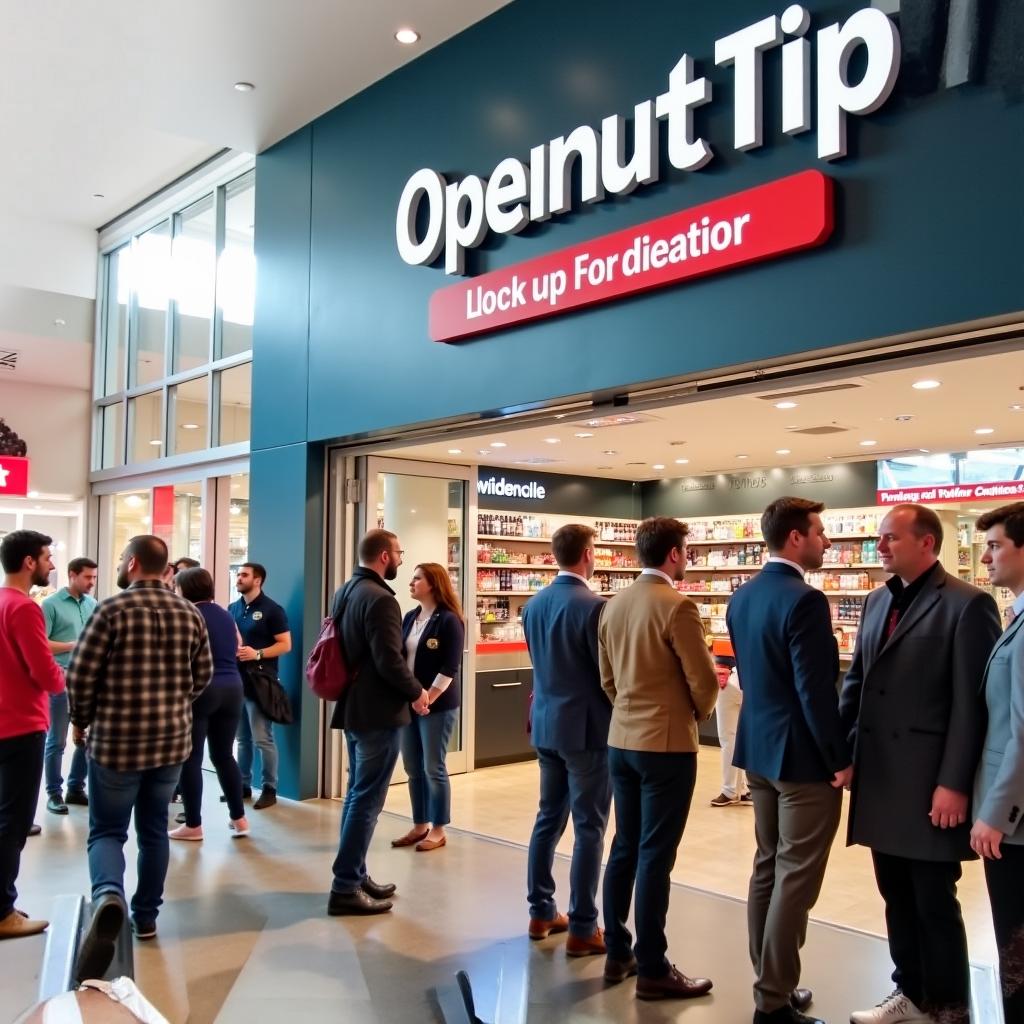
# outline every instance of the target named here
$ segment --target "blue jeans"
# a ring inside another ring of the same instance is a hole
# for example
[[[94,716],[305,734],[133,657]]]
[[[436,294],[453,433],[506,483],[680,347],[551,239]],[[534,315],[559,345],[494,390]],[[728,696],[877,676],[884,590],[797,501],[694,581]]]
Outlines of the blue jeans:
[[[51,694],[49,698],[50,706],[50,726],[46,736],[44,756],[45,783],[47,794],[51,796],[58,796],[62,794],[64,780],[61,773],[63,756],[65,751],[70,720],[68,695],[66,691],[58,694]],[[85,790],[87,771],[86,747],[74,746],[67,783],[69,792],[81,792]]]
[[[278,754],[272,730],[272,723],[263,713],[255,701],[246,699],[239,723],[237,736],[238,746],[237,762],[241,773],[243,786],[251,787],[252,783],[254,758],[254,745],[259,752],[262,763],[262,783],[259,789],[270,787],[276,791],[278,780]]]
[[[16,882],[19,871],[21,854],[34,819],[42,770],[45,732],[39,732],[0,739],[0,920],[8,916],[14,908],[17,897]]]
[[[588,938],[596,930],[598,915],[596,900],[604,838],[611,799],[607,750],[563,752],[537,747],[540,770],[540,802],[529,846],[528,861],[528,899],[531,919],[552,920],[557,914],[552,868],[556,846],[564,832],[570,811],[573,819],[575,840],[570,870],[570,898],[568,914],[571,934]]]
[[[348,754],[348,786],[341,819],[339,849],[333,865],[332,892],[349,894],[359,889],[367,874],[365,859],[398,757],[400,743],[399,728],[355,732],[345,731]]]
[[[404,767],[407,774],[414,822],[420,824],[447,825],[450,821],[451,791],[445,760],[449,742],[460,711],[456,708],[446,711],[432,712],[426,716],[414,715],[411,724],[401,730],[401,751]]]
[[[624,961],[629,955],[633,939],[626,925],[635,884],[636,955],[639,976],[653,978],[663,977],[671,967],[666,955],[665,927],[670,895],[670,874],[686,823],[696,777],[696,753],[638,752],[609,746],[609,762],[616,816],[616,832],[604,876],[603,895],[606,946],[610,957]]]
[[[123,850],[133,809],[138,847],[137,873],[138,879],[137,890],[131,902],[131,910],[137,919],[147,922],[155,920],[161,903],[169,856],[167,808],[178,780],[181,765],[177,764],[134,771],[118,771],[107,768],[90,758],[88,767],[90,801],[89,808],[90,828],[87,846],[93,901],[105,893],[114,893],[125,900],[124,881],[125,860]]]

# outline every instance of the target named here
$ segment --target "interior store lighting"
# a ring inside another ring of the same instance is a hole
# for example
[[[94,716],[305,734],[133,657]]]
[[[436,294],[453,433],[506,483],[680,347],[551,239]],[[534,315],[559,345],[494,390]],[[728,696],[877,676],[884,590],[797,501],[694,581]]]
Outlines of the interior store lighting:
[[[923,379],[912,384],[913,389],[920,390],[929,390],[937,388],[941,386],[941,382],[933,379]]]
[[[408,27],[402,27],[395,34],[395,40],[404,45],[412,45],[419,41],[420,37],[419,33],[413,29]]]
[[[797,407],[797,403],[792,401],[781,401],[775,404],[775,408],[781,410],[785,410],[792,409]]]

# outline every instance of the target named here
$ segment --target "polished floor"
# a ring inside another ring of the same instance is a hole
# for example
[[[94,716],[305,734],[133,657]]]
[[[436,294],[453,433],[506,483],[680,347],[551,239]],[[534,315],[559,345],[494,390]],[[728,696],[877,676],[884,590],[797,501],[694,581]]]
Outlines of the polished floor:
[[[525,851],[537,795],[534,763],[480,771],[453,779],[453,826],[448,846],[430,854],[391,849],[388,841],[408,828],[406,788],[393,786],[371,850],[370,867],[376,878],[398,882],[400,895],[393,914],[371,919],[327,918],[324,912],[340,807],[330,801],[288,802],[251,815],[252,837],[232,841],[214,785],[207,785],[204,843],[174,843],[158,940],[136,946],[136,977],[140,987],[173,1024],[348,1021],[361,1022],[440,1021],[435,987],[449,985],[457,968],[470,971],[482,1019],[498,1022],[687,1021],[693,1024],[739,1024],[750,1020],[750,971],[746,953],[743,896],[753,848],[751,811],[745,807],[711,808],[707,803],[718,790],[718,751],[702,751],[694,807],[676,867],[669,925],[670,955],[684,970],[715,979],[713,996],[690,1003],[638,1003],[629,983],[609,989],[601,983],[601,958],[566,959],[559,938],[532,944],[525,937]],[[881,909],[865,851],[846,848],[838,841],[805,950],[804,980],[818,991],[816,1010],[833,1023],[847,1020],[850,1009],[871,1004],[888,992],[890,965],[881,933]],[[85,809],[73,808],[66,819],[50,815],[40,806],[43,835],[29,842],[20,881],[21,907],[44,915],[54,894],[87,890]],[[33,1001],[43,944],[41,937],[0,944],[0,1021],[12,1021]],[[962,894],[974,961],[991,962],[993,943],[980,867],[967,864]],[[561,858],[555,869],[565,893],[567,862]]]

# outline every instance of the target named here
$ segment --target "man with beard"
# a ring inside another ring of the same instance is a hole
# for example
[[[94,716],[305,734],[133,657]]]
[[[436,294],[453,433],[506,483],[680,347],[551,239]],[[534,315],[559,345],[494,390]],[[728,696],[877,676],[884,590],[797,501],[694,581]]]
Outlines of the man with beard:
[[[328,915],[375,914],[390,911],[395,885],[377,883],[368,875],[365,859],[399,753],[401,729],[410,723],[410,705],[417,714],[428,714],[428,694],[410,671],[404,653],[400,607],[387,581],[394,581],[404,553],[395,533],[379,529],[369,531],[359,543],[359,566],[333,599],[332,614],[336,620],[347,667],[356,677],[336,705],[331,726],[345,731],[348,756],[348,783],[341,821],[339,848],[333,867],[333,879],[328,904]]]
[[[76,646],[67,675],[75,744],[89,743],[90,832],[87,844],[94,912],[81,942],[75,970],[76,980],[103,976],[113,957],[114,945],[126,914],[123,849],[133,811],[138,845],[137,888],[131,903],[134,932],[139,940],[154,938],[168,864],[167,808],[182,764],[191,752],[192,702],[211,680],[213,664],[204,620],[194,605],[167,589],[161,581],[168,557],[166,544],[157,536],[143,535],[130,539],[118,565],[117,583],[122,592],[102,602],[89,620]]]
[[[253,771],[254,746],[259,750],[262,764],[261,793],[253,807],[261,810],[277,804],[278,756],[271,722],[249,690],[246,680],[246,665],[258,665],[277,676],[278,658],[291,650],[291,637],[286,611],[262,591],[267,577],[265,566],[249,561],[239,568],[236,585],[240,598],[231,604],[228,609],[234,618],[242,640],[238,653],[241,674],[246,690],[246,700],[238,731],[238,764],[241,772],[244,798],[250,797]]]
[[[44,745],[49,722],[49,695],[64,691],[64,676],[49,650],[42,613],[29,594],[31,586],[45,586],[53,567],[50,555],[51,538],[38,532],[21,530],[8,534],[0,544],[0,561],[6,576],[0,591],[0,939],[37,934],[47,928],[47,921],[30,919],[15,908],[17,879],[21,854],[32,823],[42,774]]]

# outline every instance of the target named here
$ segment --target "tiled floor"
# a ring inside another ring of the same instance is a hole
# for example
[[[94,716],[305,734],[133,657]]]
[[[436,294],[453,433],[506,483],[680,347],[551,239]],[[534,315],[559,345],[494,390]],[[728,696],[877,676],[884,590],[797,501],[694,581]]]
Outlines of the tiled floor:
[[[340,807],[331,801],[287,802],[251,816],[253,835],[248,840],[231,840],[214,784],[207,787],[207,839],[201,844],[174,844],[159,939],[136,947],[136,977],[144,991],[174,1024],[346,1021],[432,1021],[440,1019],[432,989],[466,966],[474,980],[481,1017],[500,1021],[688,1021],[692,1024],[727,1024],[750,1021],[750,1008],[743,905],[734,898],[744,895],[752,850],[752,812],[745,808],[711,809],[707,802],[717,791],[717,751],[703,751],[694,807],[676,868],[669,927],[672,957],[686,970],[715,978],[714,997],[691,1004],[637,1004],[629,984],[606,990],[600,980],[600,959],[567,961],[557,939],[533,945],[525,939],[525,851],[536,800],[536,767],[533,763],[477,772],[453,779],[453,828],[448,847],[430,854],[391,850],[388,841],[408,828],[405,787],[393,787],[371,851],[371,872],[398,883],[401,895],[393,914],[376,919],[328,919],[324,913]],[[833,1022],[846,1020],[850,1007],[873,1002],[887,991],[888,956],[880,940],[824,925],[812,927],[805,953],[805,980],[819,989],[818,1011]],[[68,819],[50,816],[40,807],[44,835],[29,842],[19,886],[23,908],[44,913],[54,892],[87,891],[85,812],[75,807]],[[865,852],[837,845],[815,917],[867,931],[881,932],[881,910]],[[30,939],[0,945],[0,1021],[13,1020],[32,999],[44,940]],[[968,864],[962,893],[974,960],[991,960],[992,940],[979,866]],[[556,864],[561,892],[565,893],[567,862]],[[726,898],[705,895],[700,888],[724,894]]]

